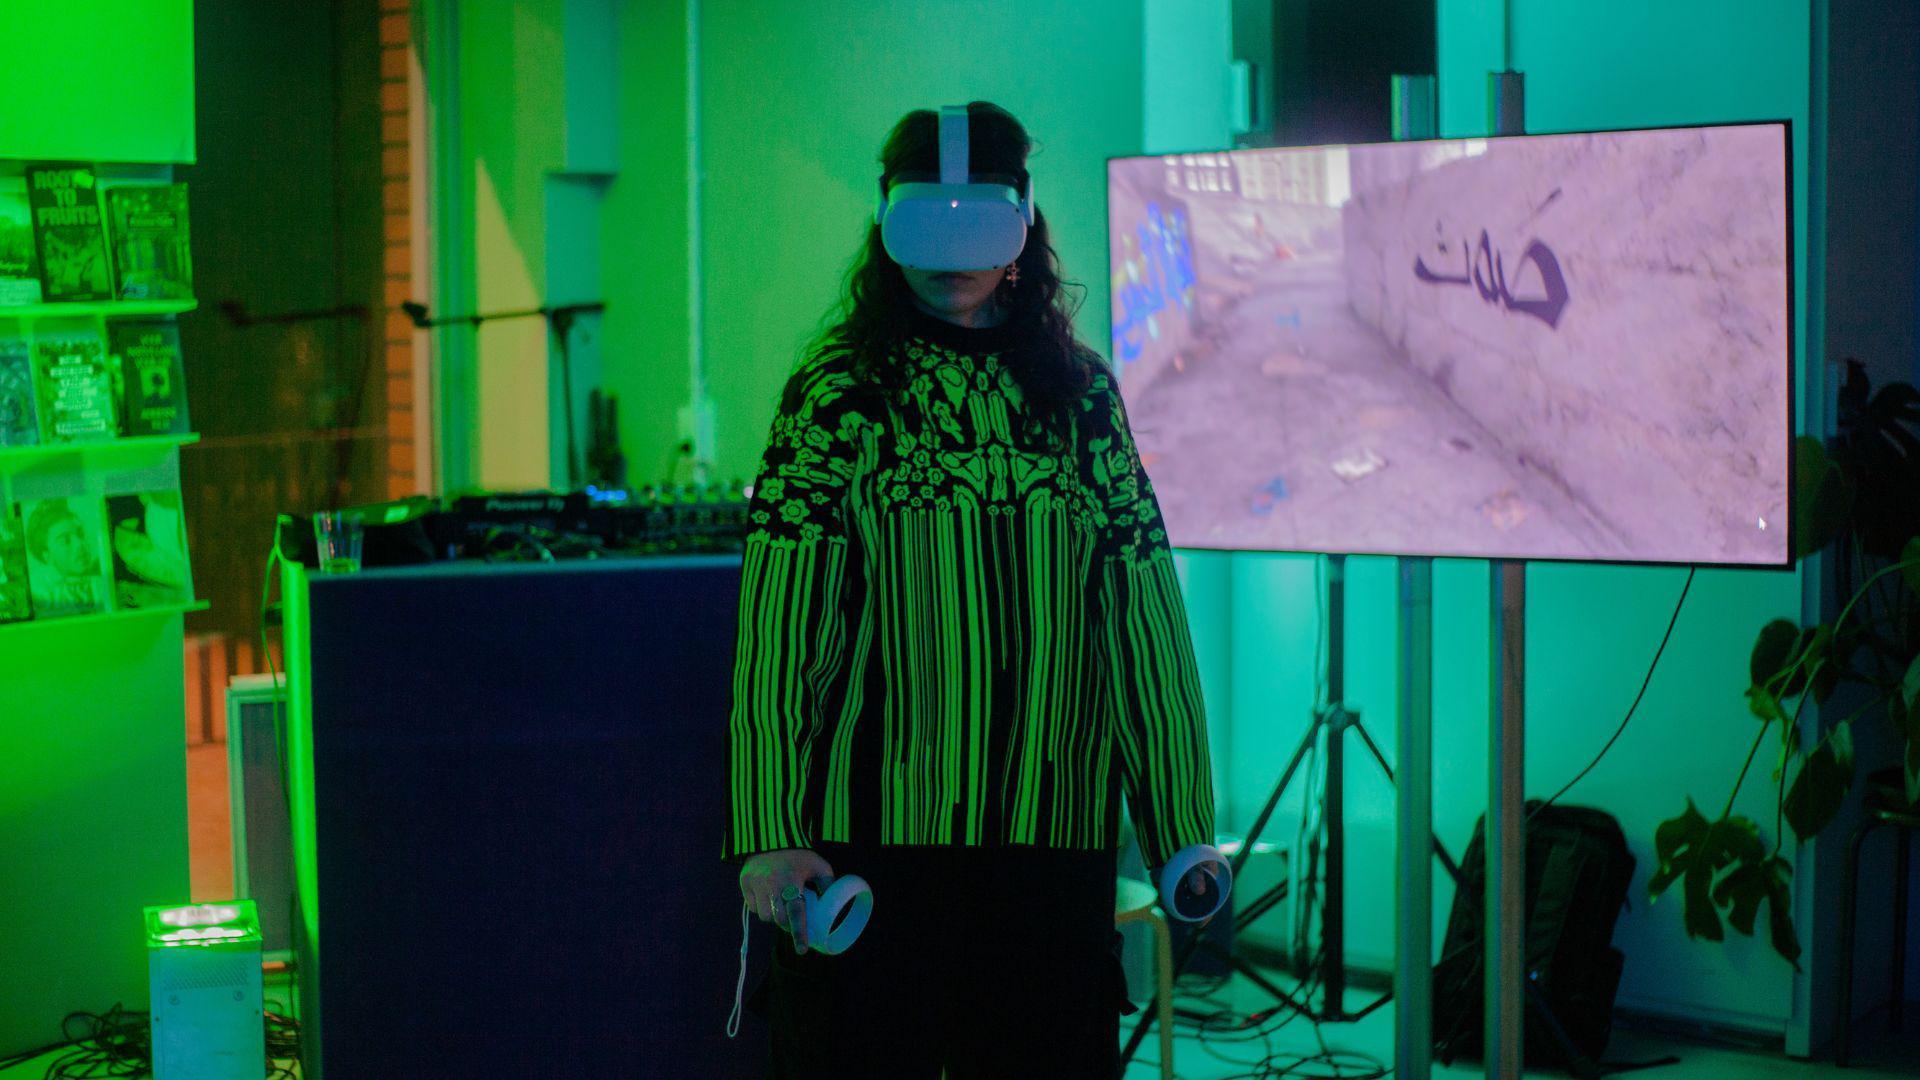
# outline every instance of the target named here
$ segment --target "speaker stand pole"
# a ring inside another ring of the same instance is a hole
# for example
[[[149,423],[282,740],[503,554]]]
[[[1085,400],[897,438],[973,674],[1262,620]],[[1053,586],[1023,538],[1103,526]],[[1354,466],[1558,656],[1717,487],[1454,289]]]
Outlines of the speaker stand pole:
[[[1485,1074],[1495,1080],[1519,1080],[1523,1070],[1524,892],[1524,756],[1525,562],[1499,559],[1491,564],[1491,675],[1492,714],[1489,726],[1486,907]],[[1488,73],[1488,94],[1491,135],[1515,135],[1525,133],[1523,74],[1509,70]]]
[[[1398,712],[1395,735],[1397,771],[1389,770],[1395,789],[1396,929],[1393,992],[1396,1000],[1394,1074],[1400,1080],[1428,1080],[1431,1073],[1432,1037],[1432,856],[1437,845],[1432,832],[1432,559],[1403,556],[1398,562]],[[1394,140],[1430,139],[1437,135],[1436,77],[1432,75],[1395,75],[1391,82],[1392,127]]]
[[[1331,720],[1326,733],[1326,770],[1323,788],[1323,811],[1326,833],[1324,853],[1324,897],[1322,909],[1322,950],[1321,976],[1324,990],[1321,1018],[1334,1021],[1348,1018],[1344,1008],[1345,977],[1344,954],[1345,927],[1344,880],[1344,748],[1346,728],[1354,720],[1345,708],[1344,679],[1345,584],[1346,556],[1328,555],[1328,697]]]

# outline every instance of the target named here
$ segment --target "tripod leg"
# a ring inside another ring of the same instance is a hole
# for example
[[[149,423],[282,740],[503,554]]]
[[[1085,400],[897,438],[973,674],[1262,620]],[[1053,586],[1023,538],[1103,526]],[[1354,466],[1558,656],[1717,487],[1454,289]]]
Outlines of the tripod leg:
[[[1289,892],[1288,882],[1281,881],[1259,897],[1245,904],[1236,904],[1236,912],[1233,917],[1236,936],[1281,901],[1286,898]]]
[[[1238,878],[1259,837],[1263,832],[1277,806],[1306,755],[1315,744],[1325,720],[1322,715],[1316,714],[1311,721],[1259,814],[1244,838],[1240,849],[1230,862],[1232,873]]]
[[[1230,860],[1230,867],[1235,877],[1239,877],[1260,836],[1309,750],[1313,747],[1326,720],[1323,714],[1316,714],[1312,719],[1252,827],[1242,840],[1240,849]],[[1154,1013],[1148,1012],[1141,1017],[1120,1056],[1120,1068],[1122,1073],[1144,1040],[1154,1020]],[[1195,933],[1181,947],[1172,969],[1175,980],[1185,971],[1201,941],[1201,935]]]
[[[1326,837],[1324,871],[1324,901],[1321,907],[1321,947],[1323,954],[1321,974],[1323,987],[1322,1014],[1327,1020],[1345,1019],[1345,941],[1344,728],[1351,725],[1337,722],[1329,731],[1327,741],[1327,766],[1324,782],[1324,808]]]
[[[1357,716],[1354,716],[1349,726],[1356,730],[1364,744],[1383,772],[1387,780],[1391,783],[1395,781],[1395,772],[1393,768],[1386,760],[1381,751]]]

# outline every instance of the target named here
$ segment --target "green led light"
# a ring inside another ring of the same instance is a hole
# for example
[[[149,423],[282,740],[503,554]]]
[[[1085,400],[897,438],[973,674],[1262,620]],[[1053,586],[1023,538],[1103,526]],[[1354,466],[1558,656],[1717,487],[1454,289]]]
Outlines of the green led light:
[[[144,909],[149,948],[168,948],[186,946],[212,946],[259,945],[262,939],[256,904],[250,899],[233,900],[182,906],[151,906]]]

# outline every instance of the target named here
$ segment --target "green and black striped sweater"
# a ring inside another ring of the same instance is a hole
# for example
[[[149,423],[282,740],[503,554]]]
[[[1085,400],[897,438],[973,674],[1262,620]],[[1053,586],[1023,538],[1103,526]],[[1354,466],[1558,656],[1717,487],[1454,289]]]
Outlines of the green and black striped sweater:
[[[1155,866],[1186,845],[1211,842],[1214,810],[1201,692],[1184,607],[1157,502],[1137,454],[1117,387],[1102,373],[1075,411],[1073,448],[1065,454],[1022,436],[1023,396],[1001,359],[1005,328],[963,328],[923,314],[897,361],[912,369],[903,396],[855,380],[844,357],[812,356],[793,373],[785,388],[749,505],[729,731],[730,812],[723,852],[728,859],[825,840],[905,845],[1107,847],[1117,842],[1119,794],[1125,793],[1147,859]]]

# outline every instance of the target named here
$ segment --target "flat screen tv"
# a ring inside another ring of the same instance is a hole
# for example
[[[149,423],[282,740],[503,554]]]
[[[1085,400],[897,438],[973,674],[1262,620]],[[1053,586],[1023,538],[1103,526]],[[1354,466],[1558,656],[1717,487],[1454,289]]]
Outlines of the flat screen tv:
[[[1775,123],[1235,151],[1110,159],[1108,165],[1113,357],[1139,448],[1179,548],[1780,567],[1789,563],[1792,336],[1789,127]]]

